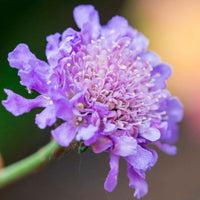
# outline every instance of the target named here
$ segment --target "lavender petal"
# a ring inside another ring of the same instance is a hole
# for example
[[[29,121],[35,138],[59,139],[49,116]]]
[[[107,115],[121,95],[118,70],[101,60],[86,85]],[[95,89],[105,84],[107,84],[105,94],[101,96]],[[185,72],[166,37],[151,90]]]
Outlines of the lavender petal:
[[[21,84],[29,88],[29,89],[33,89],[39,92],[40,93],[46,93],[48,90],[48,84],[50,72],[50,69],[47,63],[36,58],[34,54],[31,53],[27,45],[25,44],[19,44],[15,49],[13,52],[9,53],[8,58],[9,63],[11,67],[19,69],[18,75],[20,76],[21,80]]]
[[[129,179],[129,187],[135,188],[134,197],[137,197],[139,199],[142,197],[147,194],[148,190],[148,186],[146,182],[143,177],[140,176],[139,173],[136,172],[132,166],[128,164],[127,171],[127,175]]]
[[[117,180],[119,168],[119,156],[117,156],[111,153],[110,156],[110,170],[105,182],[104,185],[105,190],[109,191],[107,192],[112,192],[116,186],[117,184]]]
[[[55,129],[51,131],[51,133],[56,142],[60,144],[61,146],[65,146],[65,147],[69,146],[72,141],[75,137],[76,133],[76,128],[74,126],[73,122],[65,122]]]
[[[10,112],[14,115],[17,116],[21,115],[21,114],[29,112],[32,109],[38,107],[46,107],[44,106],[48,105],[48,101],[43,97],[41,95],[37,97],[34,99],[26,99],[23,97],[17,94],[10,90],[6,89],[4,89],[5,93],[8,95],[7,100],[2,101],[3,106]]]

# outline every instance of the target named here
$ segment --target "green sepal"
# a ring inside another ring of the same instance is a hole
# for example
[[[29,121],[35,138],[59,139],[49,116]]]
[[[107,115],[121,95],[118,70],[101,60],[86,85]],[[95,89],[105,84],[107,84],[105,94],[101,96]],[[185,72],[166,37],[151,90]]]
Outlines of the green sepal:
[[[83,142],[81,142],[79,147],[78,148],[78,153],[81,154],[85,152],[88,148],[88,146],[85,146]]]

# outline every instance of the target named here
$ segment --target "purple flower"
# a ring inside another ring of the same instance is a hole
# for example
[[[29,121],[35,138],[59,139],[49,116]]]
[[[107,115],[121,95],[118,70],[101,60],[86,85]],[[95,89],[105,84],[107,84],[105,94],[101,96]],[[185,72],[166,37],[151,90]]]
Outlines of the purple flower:
[[[5,91],[9,97],[3,103],[6,109],[16,116],[27,112],[36,107],[44,107],[43,111],[36,115],[36,124],[42,129],[55,123],[57,119],[63,119],[63,123],[51,132],[55,140],[61,145],[68,147],[73,140],[84,142],[85,146],[92,146],[94,153],[100,153],[106,151],[110,152],[110,171],[106,179],[104,187],[109,193],[116,187],[119,168],[119,158],[123,157],[127,163],[127,174],[130,181],[129,186],[135,188],[134,196],[139,198],[145,195],[149,189],[145,179],[145,172],[151,168],[157,162],[157,153],[147,146],[152,143],[168,154],[176,154],[176,147],[172,145],[177,139],[178,128],[177,123],[181,121],[183,114],[183,109],[177,98],[172,98],[166,89],[166,80],[171,76],[171,68],[166,64],[162,63],[160,58],[155,53],[147,51],[148,41],[143,35],[129,26],[127,20],[119,16],[114,17],[104,26],[100,26],[98,12],[90,5],[80,5],[74,9],[74,17],[80,32],[74,31],[71,27],[64,31],[62,35],[58,33],[47,37],[46,55],[48,63],[38,59],[30,51],[26,44],[19,44],[13,52],[9,53],[8,60],[11,67],[16,68],[21,79],[20,83],[30,89],[36,90],[40,95],[34,99],[26,99],[7,89]]]

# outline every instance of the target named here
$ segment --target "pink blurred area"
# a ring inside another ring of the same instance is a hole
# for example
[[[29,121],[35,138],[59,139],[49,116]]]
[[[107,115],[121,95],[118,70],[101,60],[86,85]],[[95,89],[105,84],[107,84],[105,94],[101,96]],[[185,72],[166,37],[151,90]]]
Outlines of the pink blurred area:
[[[168,82],[168,88],[172,93],[173,95],[178,96],[184,105],[185,109],[185,122],[190,130],[199,130],[190,132],[191,137],[197,136],[200,139],[200,95],[200,17],[200,0],[137,0],[139,1],[131,0],[127,0],[124,9],[123,15],[127,17],[131,25],[138,28],[140,32],[142,32],[150,39],[150,49],[158,53],[162,57],[163,61],[169,63],[173,68],[173,75]],[[199,135],[195,133],[199,131]]]

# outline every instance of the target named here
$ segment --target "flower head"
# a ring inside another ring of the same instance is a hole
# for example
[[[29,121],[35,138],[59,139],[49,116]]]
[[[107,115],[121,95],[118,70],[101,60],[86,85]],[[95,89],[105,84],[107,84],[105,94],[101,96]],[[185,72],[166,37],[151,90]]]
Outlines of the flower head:
[[[44,107],[43,111],[36,115],[36,124],[42,129],[55,123],[57,119],[63,119],[63,123],[51,132],[55,140],[62,146],[69,146],[73,140],[83,142],[87,146],[92,146],[94,152],[99,153],[105,151],[110,152],[110,171],[106,179],[104,187],[107,191],[111,192],[117,184],[117,179],[119,168],[119,158],[123,157],[127,163],[127,174],[130,180],[129,186],[135,188],[134,196],[140,198],[148,192],[148,186],[145,180],[145,171],[150,169],[157,162],[157,153],[146,145],[152,143],[169,154],[176,154],[176,146],[170,145],[176,141],[178,128],[177,123],[183,118],[182,106],[176,98],[172,98],[166,89],[166,80],[171,74],[171,69],[167,64],[161,63],[160,59],[155,53],[147,51],[148,41],[143,35],[129,26],[127,20],[119,16],[114,17],[104,26],[100,26],[98,12],[90,5],[80,5],[74,9],[74,17],[80,32],[74,31],[71,27],[64,31],[62,35],[58,33],[48,36],[46,49],[47,63],[36,58],[25,44],[19,44],[13,52],[9,53],[8,59],[10,66],[18,69],[21,80],[21,84],[40,93],[35,99],[26,99],[7,89],[5,91],[9,97],[3,103],[7,110],[17,116],[29,111],[36,107]]]

